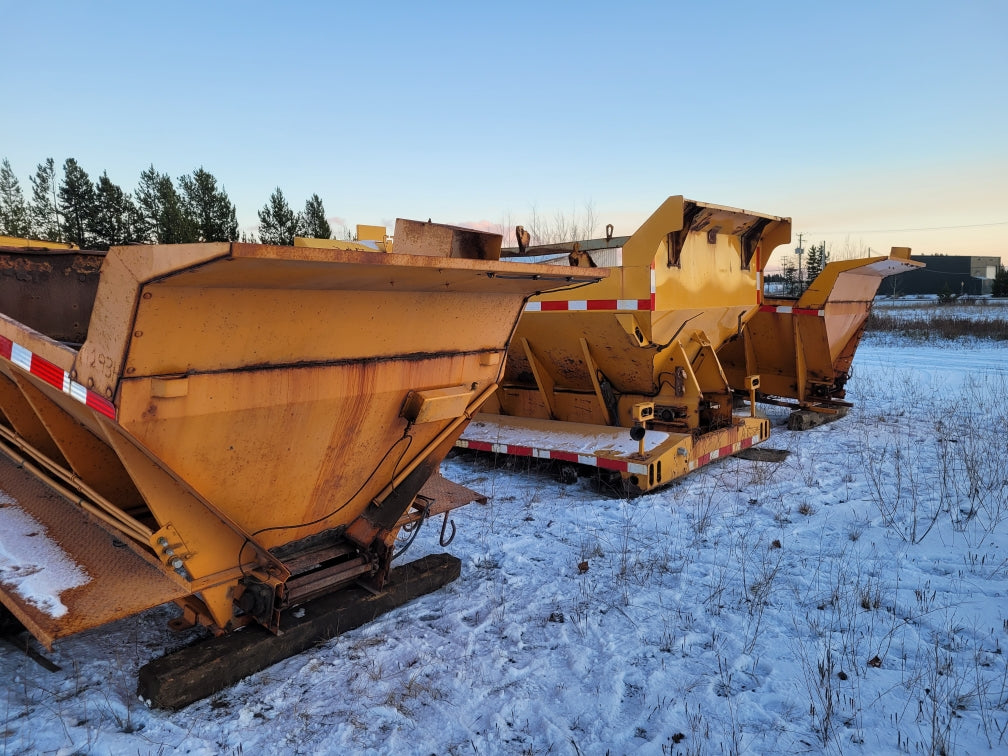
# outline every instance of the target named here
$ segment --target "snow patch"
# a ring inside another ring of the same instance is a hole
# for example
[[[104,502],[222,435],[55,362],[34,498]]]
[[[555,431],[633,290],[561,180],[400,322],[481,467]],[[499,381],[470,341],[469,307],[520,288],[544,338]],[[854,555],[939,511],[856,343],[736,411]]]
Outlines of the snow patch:
[[[13,498],[0,492],[0,530],[5,534],[0,546],[0,583],[17,593],[26,601],[57,619],[67,613],[67,608],[59,598],[62,592],[88,583],[90,578],[47,534],[44,526],[19,507]]]

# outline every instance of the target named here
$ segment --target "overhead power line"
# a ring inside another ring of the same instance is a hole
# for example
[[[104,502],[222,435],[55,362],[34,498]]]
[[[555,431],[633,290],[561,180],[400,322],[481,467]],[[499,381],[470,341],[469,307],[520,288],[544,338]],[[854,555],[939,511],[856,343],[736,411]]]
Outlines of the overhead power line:
[[[1008,220],[1004,221],[986,223],[932,227],[892,229],[850,230],[820,231],[816,230],[805,232],[810,235],[850,234],[857,233],[895,233],[925,231],[948,230],[987,227],[1004,225],[1008,225]]]

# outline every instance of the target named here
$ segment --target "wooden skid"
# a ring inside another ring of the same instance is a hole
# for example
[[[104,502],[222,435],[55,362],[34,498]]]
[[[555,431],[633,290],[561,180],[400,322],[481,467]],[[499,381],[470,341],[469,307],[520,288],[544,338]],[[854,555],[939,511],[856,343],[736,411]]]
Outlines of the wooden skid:
[[[432,592],[453,581],[460,575],[461,561],[456,557],[444,553],[430,555],[392,570],[386,588],[377,595],[356,585],[302,605],[302,617],[287,616],[281,619],[282,635],[276,636],[255,624],[233,634],[211,638],[152,661],[138,671],[138,695],[152,707],[176,710],[228,687],[245,677],[338,635],[361,626],[414,599]]]

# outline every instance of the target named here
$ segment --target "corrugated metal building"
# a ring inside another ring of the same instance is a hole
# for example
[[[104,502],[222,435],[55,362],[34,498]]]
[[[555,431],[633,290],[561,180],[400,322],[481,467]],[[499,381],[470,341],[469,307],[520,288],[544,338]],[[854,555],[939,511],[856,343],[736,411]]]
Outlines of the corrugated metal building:
[[[889,277],[880,288],[880,294],[890,294],[895,293],[899,295],[914,294],[930,294],[975,295],[990,294],[993,281],[1001,258],[994,256],[925,255],[913,255],[912,259],[926,263],[926,267]]]

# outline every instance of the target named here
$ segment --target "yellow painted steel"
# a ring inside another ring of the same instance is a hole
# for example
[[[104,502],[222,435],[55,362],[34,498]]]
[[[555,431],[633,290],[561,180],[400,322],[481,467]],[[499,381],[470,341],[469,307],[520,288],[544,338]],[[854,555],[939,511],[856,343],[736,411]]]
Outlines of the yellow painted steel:
[[[20,249],[37,250],[75,250],[80,249],[76,244],[24,238],[0,235],[0,247],[7,247]]]
[[[386,227],[357,224],[356,229],[356,241],[336,239],[323,239],[294,236],[293,245],[297,247],[311,247],[327,249],[392,252],[392,238],[388,236]],[[404,223],[401,219],[398,223]]]
[[[636,488],[647,491],[693,469],[709,454],[767,438],[769,427],[764,419],[733,416],[731,391],[716,355],[717,347],[740,330],[759,305],[761,263],[777,246],[790,240],[790,219],[675,197],[669,197],[632,236],[567,244],[572,260],[584,265],[610,266],[610,277],[578,289],[542,294],[526,307],[510,350],[502,385],[486,412],[540,420],[546,430],[551,422],[632,427],[634,406],[645,401],[654,404],[654,416],[647,427],[668,432],[670,441],[635,461],[651,469],[647,477],[625,470],[621,473]],[[555,252],[556,245],[548,250],[529,249],[527,255]]]
[[[874,298],[884,277],[918,268],[925,264],[910,259],[910,248],[893,246],[890,255],[832,262],[827,264],[805,292],[798,298],[765,297],[762,308],[746,323],[742,333],[725,343],[718,353],[732,388],[748,393],[744,376],[754,373],[760,374],[760,395],[765,398],[774,397],[795,401],[799,407],[828,409],[832,405],[843,404],[844,386]]]
[[[293,570],[278,553],[321,536],[336,538],[371,573],[386,571],[400,519],[480,404],[497,388],[505,350],[525,299],[538,291],[600,280],[607,272],[556,268],[543,277],[540,265],[436,256],[424,234],[445,235],[438,224],[422,224],[416,255],[403,243],[400,254],[327,246],[278,247],[233,243],[113,248],[105,257],[85,343],[77,350],[18,323],[15,312],[0,316],[0,346],[7,342],[10,359],[0,359],[0,426],[8,453],[26,455],[81,498],[65,506],[93,513],[137,555],[158,565],[190,617],[220,632],[248,622],[251,615],[270,626]],[[0,597],[45,642],[90,625],[79,613],[61,624],[42,617],[2,586]],[[236,604],[254,583],[276,598],[263,609],[238,611]],[[94,581],[112,573],[98,559],[85,566]],[[486,235],[482,248],[500,250],[500,236]],[[30,353],[53,367],[39,370],[23,356]],[[62,383],[45,378],[54,370],[66,373]],[[70,555],[82,544],[62,543]],[[107,399],[104,410],[90,396]]]
[[[309,247],[325,249],[336,249],[350,251],[374,251],[374,248],[358,242],[344,240],[330,239],[320,239],[295,236],[293,242],[295,247]]]

